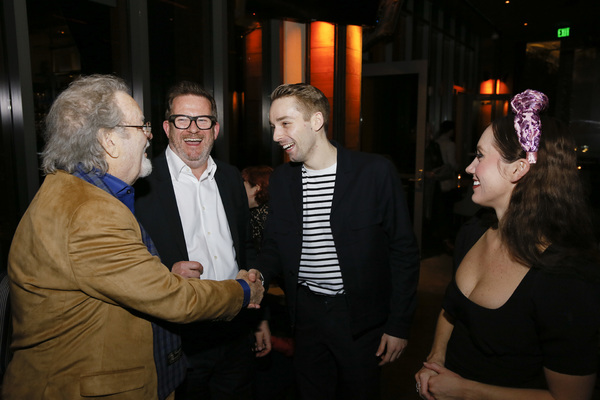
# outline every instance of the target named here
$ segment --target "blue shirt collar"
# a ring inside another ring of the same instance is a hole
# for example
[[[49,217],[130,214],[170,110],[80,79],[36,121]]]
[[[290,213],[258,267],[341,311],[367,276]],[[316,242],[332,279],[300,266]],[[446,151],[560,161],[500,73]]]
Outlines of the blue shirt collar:
[[[99,176],[99,177],[118,199],[128,207],[133,214],[134,212],[134,188],[121,180],[110,174],[107,173]]]

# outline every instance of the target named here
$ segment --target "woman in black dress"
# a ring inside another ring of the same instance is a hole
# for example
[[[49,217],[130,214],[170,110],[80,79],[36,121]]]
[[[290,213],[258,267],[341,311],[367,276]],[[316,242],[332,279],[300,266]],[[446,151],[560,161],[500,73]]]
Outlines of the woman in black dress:
[[[494,210],[495,218],[487,225],[480,220],[470,222],[463,227],[457,239],[455,262],[458,267],[445,295],[431,351],[422,369],[416,373],[417,391],[423,399],[591,399],[594,387],[598,358],[598,331],[600,324],[599,273],[597,247],[577,170],[575,145],[565,126],[557,120],[540,115],[549,101],[543,93],[529,90],[514,97],[511,103],[515,113],[495,121],[483,133],[478,143],[476,157],[466,170],[473,178],[473,202]]]

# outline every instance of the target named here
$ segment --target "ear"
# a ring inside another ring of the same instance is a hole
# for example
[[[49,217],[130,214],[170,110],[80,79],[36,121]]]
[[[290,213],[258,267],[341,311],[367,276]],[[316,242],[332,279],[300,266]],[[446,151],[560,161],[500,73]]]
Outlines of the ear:
[[[212,139],[216,140],[219,134],[220,130],[220,125],[217,121],[214,126],[213,129],[214,134],[213,132],[214,138]]]
[[[530,163],[525,159],[523,158],[511,163],[509,171],[511,174],[511,182],[514,183],[518,182],[522,178],[529,172],[530,168]]]
[[[118,158],[120,153],[120,149],[118,143],[118,134],[112,129],[106,129],[102,128],[99,133],[99,140],[101,145],[107,153],[109,157],[114,158]]]
[[[164,120],[163,123],[163,129],[167,137],[168,138],[169,138],[170,130],[170,122],[168,120]]]
[[[319,132],[320,130],[324,128],[324,120],[323,116],[321,112],[315,112],[311,117],[310,124],[311,122],[311,127],[315,132]]]

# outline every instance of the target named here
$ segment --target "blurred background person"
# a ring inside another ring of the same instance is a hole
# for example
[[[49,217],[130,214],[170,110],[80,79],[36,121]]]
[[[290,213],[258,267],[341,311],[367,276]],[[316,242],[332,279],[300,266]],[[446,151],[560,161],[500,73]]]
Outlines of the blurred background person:
[[[251,166],[243,169],[241,173],[243,178],[250,210],[250,221],[252,242],[257,252],[260,251],[260,247],[263,235],[264,225],[268,214],[268,210],[269,190],[268,192],[269,179],[273,169],[272,167],[263,165],[264,166]]]
[[[450,252],[453,250],[453,245],[455,232],[458,228],[455,223],[454,210],[454,205],[460,198],[460,193],[457,187],[457,179],[458,163],[456,157],[456,145],[454,140],[455,132],[455,125],[453,121],[447,120],[442,122],[438,136],[431,144],[431,149],[426,153],[435,154],[434,158],[439,158],[435,161],[439,165],[433,169],[432,176],[439,184],[434,193],[432,216],[434,221],[435,229],[434,235],[439,242],[443,245],[443,249]]]
[[[442,207],[441,198],[440,182],[436,175],[436,171],[444,165],[439,144],[434,139],[434,135],[432,125],[428,123],[426,129],[426,141],[424,157],[424,175],[423,198],[423,237],[429,240],[424,240],[422,250],[422,254],[437,254],[442,251],[442,245],[438,230],[439,226],[438,222]]]
[[[285,299],[279,282],[273,282],[270,291],[266,293],[263,302],[268,313],[270,327],[272,352],[263,356],[258,352],[255,388],[255,398],[263,400],[290,399],[294,397],[294,381],[292,357],[294,352],[294,344],[287,310],[285,306]],[[260,251],[265,222],[268,216],[269,184],[269,178],[274,169],[269,166],[264,165],[246,167],[241,173],[244,180],[250,209],[250,220],[253,242],[258,253]]]

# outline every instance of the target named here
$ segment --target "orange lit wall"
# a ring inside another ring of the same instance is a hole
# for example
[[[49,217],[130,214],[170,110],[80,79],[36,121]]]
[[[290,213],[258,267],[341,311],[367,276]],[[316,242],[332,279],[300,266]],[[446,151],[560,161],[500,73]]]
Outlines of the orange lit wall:
[[[297,23],[289,21],[284,21],[283,26],[284,45],[283,48],[283,83],[297,83],[305,81],[305,69],[306,49],[305,42],[306,28],[305,24]]]
[[[480,103],[479,123],[479,127],[478,129],[480,133],[491,123],[492,117],[492,105],[491,101],[484,101]]]
[[[345,102],[345,119],[344,123],[345,137],[345,146],[352,149],[360,149],[360,110],[362,63],[362,28],[358,26],[346,26],[346,42],[345,57],[346,61],[345,90],[346,95]],[[310,83],[320,89],[329,100],[331,108],[333,111],[335,70],[335,48],[336,32],[335,25],[324,22],[312,22],[311,27],[310,58]],[[334,124],[330,117],[328,135],[330,139],[333,135],[332,128]]]
[[[480,85],[480,94],[485,94],[489,95],[496,94],[509,94],[509,90],[506,84],[500,80],[488,79],[490,80],[483,81]]]
[[[346,65],[346,105],[345,116],[346,120],[345,127],[345,146],[351,149],[358,150],[360,147],[360,136],[361,86],[362,64],[362,28],[359,26],[347,26],[347,32]]]
[[[261,77],[262,71],[262,29],[256,29],[248,34],[246,37],[246,59],[245,72],[247,80],[251,85],[254,82],[259,83],[261,79],[255,79]]]
[[[334,81],[335,39],[335,25],[324,22],[311,22],[310,53],[310,83],[321,90],[328,99],[332,110],[333,110]],[[333,126],[332,118],[330,118],[328,136],[332,137],[331,127]]]
[[[343,130],[345,146],[352,149],[360,149],[361,78],[362,74],[362,28],[358,26],[348,26],[344,29],[336,29],[335,25],[324,22],[314,22],[310,24],[310,41],[306,47],[304,25],[285,21],[284,26],[282,63],[283,79],[285,83],[307,81],[321,90],[328,99],[332,110],[328,126],[328,137],[332,139],[334,125],[333,116],[334,94],[334,82],[344,86],[345,99],[340,99],[343,103],[345,119],[336,129]],[[262,63],[263,59],[262,38],[263,31],[259,27],[245,36],[245,61],[244,76],[246,84],[244,93],[240,93],[234,100],[234,110],[244,115],[249,136],[259,143],[262,138],[261,132],[262,94],[261,88],[264,83],[262,75]],[[336,32],[346,32],[346,44],[345,53],[337,56],[345,58],[345,76],[341,77],[340,81],[336,81]],[[305,79],[304,59],[309,59],[310,77]]]

